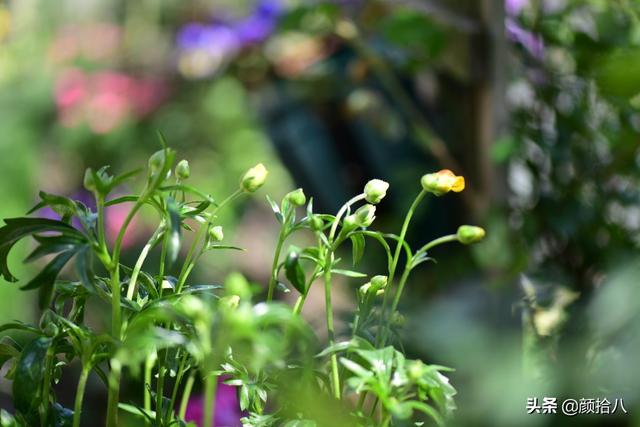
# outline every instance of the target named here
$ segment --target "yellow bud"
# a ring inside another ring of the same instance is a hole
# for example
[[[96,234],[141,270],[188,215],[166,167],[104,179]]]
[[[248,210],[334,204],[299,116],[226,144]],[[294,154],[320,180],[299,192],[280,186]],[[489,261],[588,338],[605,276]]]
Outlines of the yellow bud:
[[[251,168],[246,172],[241,181],[240,186],[243,191],[250,192],[255,192],[265,183],[268,172],[264,165],[260,163],[255,166]]]
[[[438,172],[424,175],[421,179],[421,184],[424,190],[432,193],[438,197],[451,191],[456,192],[460,192],[464,190],[465,186],[465,181],[463,176],[456,176],[453,172],[447,169],[445,169]]]

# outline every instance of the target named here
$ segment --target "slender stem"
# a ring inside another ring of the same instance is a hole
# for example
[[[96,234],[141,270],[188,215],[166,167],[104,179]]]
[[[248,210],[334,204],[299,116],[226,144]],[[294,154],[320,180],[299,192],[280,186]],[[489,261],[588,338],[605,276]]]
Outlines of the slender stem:
[[[169,406],[173,411],[176,400],[179,387],[182,381],[183,377],[187,370],[186,365],[186,361],[188,357],[188,352],[184,351],[184,353],[180,361],[179,367],[177,372],[175,381],[174,383]]]
[[[163,364],[159,364],[158,371],[158,377],[156,385],[156,403],[155,401],[156,409],[156,425],[162,425],[162,421],[164,414],[163,402],[164,384],[166,368]],[[166,362],[166,349],[165,352],[165,364]]]
[[[137,260],[132,273],[128,286],[126,295],[127,299],[132,300],[134,296],[138,276],[141,270],[143,264],[151,248],[155,242],[154,242],[157,238],[156,232],[152,236],[147,243],[143,248]]]
[[[217,385],[217,379],[218,377],[212,374],[208,374],[205,379],[205,396],[204,411],[202,421],[202,426],[208,427],[215,425],[213,424],[215,413],[215,397]]]
[[[105,203],[104,196],[98,194],[96,197],[97,210],[98,218],[97,217],[98,223],[98,242],[101,248],[102,249],[106,248],[105,229]]]
[[[306,294],[301,294],[298,298],[294,306],[293,310],[293,314],[298,315],[301,313],[304,302],[306,298]]]
[[[196,370],[193,370],[189,376],[186,381],[181,400],[179,411],[179,418],[184,419],[186,411],[195,379]]]
[[[151,393],[149,389],[151,387],[152,379],[152,373],[157,357],[155,351],[153,353],[147,356],[145,360],[144,376],[143,393],[143,401],[144,409],[146,413],[150,413],[151,409]],[[148,421],[145,416],[145,424],[150,425]]]
[[[272,264],[271,271],[271,275],[268,287],[268,292],[266,301],[268,302],[272,300],[277,280],[278,266],[281,250],[286,237],[285,231],[286,227],[284,224],[279,233],[278,241],[276,247]]]
[[[405,239],[409,224],[417,207],[426,194],[426,192],[423,188],[414,200],[405,218],[397,244],[389,273],[388,282],[388,288],[384,295],[382,307],[376,339],[376,345],[380,346],[386,338],[383,332],[384,319],[388,302],[389,292],[393,283],[395,273],[400,255]]]
[[[78,381],[75,397],[74,409],[73,422],[73,427],[79,427],[81,419],[82,405],[87,381],[90,371],[84,364]]]
[[[44,376],[42,386],[42,395],[40,411],[41,413],[41,425],[44,427],[48,417],[49,405],[49,398],[50,394],[51,382],[52,362],[54,354],[54,346],[50,346],[46,354],[46,362]]]
[[[407,280],[410,273],[412,269],[407,265],[400,280],[399,284],[398,289],[394,297],[390,312],[393,313],[396,311]],[[458,241],[457,235],[451,234],[436,239],[426,244],[415,253],[414,258],[419,255],[426,252],[432,248],[441,244],[447,243],[449,242]]]
[[[365,199],[366,195],[362,193],[351,199],[341,207],[337,214],[331,227],[329,237],[329,241],[333,241],[335,234],[341,218],[349,207],[355,203],[361,200]]]
[[[108,398],[107,427],[118,427],[118,410],[119,390],[121,374],[121,366],[119,361],[115,359],[111,359],[111,369],[108,381],[109,389]]]
[[[327,265],[325,265],[324,277],[325,293],[325,302],[326,320],[329,346],[333,346],[335,343],[335,337],[333,319],[333,313],[331,297],[331,264],[333,256],[332,254],[327,254]],[[330,359],[331,367],[331,375],[332,381],[331,381],[334,397],[339,400],[341,395],[341,391],[338,366],[337,355],[333,352]]]
[[[381,427],[385,427],[389,426],[391,419],[391,414],[386,414],[381,424]]]

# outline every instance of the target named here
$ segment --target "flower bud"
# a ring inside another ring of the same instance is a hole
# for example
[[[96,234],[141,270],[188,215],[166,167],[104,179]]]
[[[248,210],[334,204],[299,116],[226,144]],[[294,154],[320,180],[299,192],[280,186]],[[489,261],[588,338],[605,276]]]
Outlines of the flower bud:
[[[188,316],[195,317],[200,315],[206,311],[206,308],[201,299],[192,295],[187,295],[180,299],[180,307],[184,313]]]
[[[190,174],[190,169],[188,161],[183,159],[176,165],[175,170],[176,177],[181,180],[185,180],[189,178]]]
[[[380,290],[386,287],[388,279],[388,277],[383,275],[376,275],[370,280],[373,289],[376,291]]]
[[[165,164],[166,158],[164,149],[156,151],[149,159],[148,162],[149,171],[150,175],[155,175],[161,171]]]
[[[463,225],[458,228],[457,233],[457,237],[460,242],[464,244],[470,244],[475,243],[480,241],[484,238],[485,234],[485,230],[480,227],[467,225]]]
[[[236,309],[239,305],[240,301],[240,297],[237,295],[230,295],[223,297],[220,299],[220,303],[224,306],[232,310]]]
[[[83,184],[85,189],[91,192],[95,192],[97,191],[97,187],[94,174],[92,168],[87,168],[85,172],[84,177]]]
[[[215,242],[219,242],[223,240],[224,239],[224,235],[222,226],[214,226],[209,229],[209,235],[211,239]]]
[[[370,226],[373,222],[375,218],[375,213],[376,207],[370,204],[368,204],[361,207],[354,213],[355,217],[355,221],[356,225],[362,227],[366,227]]]
[[[351,231],[358,227],[357,220],[355,214],[351,214],[344,218],[343,222],[342,227],[346,232]]]
[[[413,360],[408,363],[407,369],[407,373],[409,378],[412,382],[416,382],[420,380],[423,376],[425,372],[425,366],[423,362],[419,360]]]
[[[389,187],[388,183],[382,180],[378,179],[373,179],[366,184],[364,188],[364,192],[366,201],[372,204],[377,204],[384,198]]]
[[[246,172],[241,181],[240,186],[243,191],[250,192],[255,192],[265,183],[268,172],[262,163],[260,163],[255,166],[251,168]]]
[[[447,169],[445,169],[438,172],[424,175],[421,179],[421,184],[424,190],[432,193],[438,197],[451,191],[460,192],[464,190],[465,186],[465,181],[463,176],[456,176],[453,172]]]
[[[319,216],[315,215],[313,215],[310,220],[310,225],[312,230],[316,231],[320,231],[323,229],[324,225],[324,221]]]
[[[285,198],[289,200],[291,204],[298,207],[303,206],[306,202],[306,197],[302,189],[300,188],[288,193],[285,197]]]

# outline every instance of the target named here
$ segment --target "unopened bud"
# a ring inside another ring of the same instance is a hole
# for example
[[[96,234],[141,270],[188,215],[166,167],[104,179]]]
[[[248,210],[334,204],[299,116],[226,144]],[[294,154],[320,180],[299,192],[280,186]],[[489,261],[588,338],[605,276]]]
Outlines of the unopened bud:
[[[298,207],[303,206],[306,202],[306,197],[302,189],[300,188],[299,188],[289,193],[285,196],[290,202],[293,205]]]
[[[161,171],[164,166],[166,158],[164,149],[156,151],[149,159],[148,162],[149,171],[150,175],[155,175]]]
[[[456,192],[460,192],[464,190],[465,186],[465,181],[463,176],[456,176],[453,172],[447,169],[445,169],[438,172],[424,175],[421,179],[421,184],[424,190],[432,193],[438,197],[451,191]]]
[[[464,244],[470,244],[478,242],[482,240],[486,234],[484,229],[480,227],[467,225],[463,225],[458,228],[457,233],[457,237],[460,242]]]
[[[366,201],[373,204],[377,204],[384,198],[389,187],[388,183],[382,180],[378,179],[373,179],[366,184],[364,188],[364,192]]]
[[[268,172],[262,163],[260,163],[255,166],[251,168],[246,172],[241,181],[240,186],[243,191],[250,192],[255,192],[265,183]]]
[[[359,208],[355,213],[355,221],[356,225],[362,227],[366,227],[370,226],[373,222],[375,218],[375,213],[376,207],[370,204],[368,204]]]
[[[236,309],[238,306],[240,302],[240,297],[237,295],[230,295],[221,298],[220,303],[224,306],[232,310]]]
[[[209,233],[210,238],[215,242],[219,242],[223,240],[224,239],[224,235],[222,226],[215,226],[210,228]]]
[[[95,179],[94,172],[91,168],[87,168],[85,172],[84,177],[83,184],[85,189],[91,192],[96,192],[97,188]]]
[[[319,216],[315,215],[313,215],[310,220],[310,225],[312,230],[316,231],[320,231],[323,229],[324,225],[324,221]]]
[[[189,178],[190,174],[190,169],[188,161],[183,159],[176,165],[175,170],[176,177],[181,180],[185,180]]]

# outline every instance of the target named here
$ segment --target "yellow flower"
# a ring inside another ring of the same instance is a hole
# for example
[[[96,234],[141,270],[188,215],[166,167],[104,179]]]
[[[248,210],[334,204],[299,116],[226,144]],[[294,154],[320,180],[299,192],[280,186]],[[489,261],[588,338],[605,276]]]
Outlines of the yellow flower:
[[[266,180],[268,174],[267,170],[261,162],[255,166],[247,171],[243,177],[240,185],[242,190],[246,192],[255,192],[263,185]]]
[[[438,197],[451,191],[456,192],[460,192],[464,190],[465,186],[465,181],[463,176],[456,176],[453,172],[447,169],[443,169],[438,172],[424,175],[421,179],[421,184],[424,190],[432,193]]]

